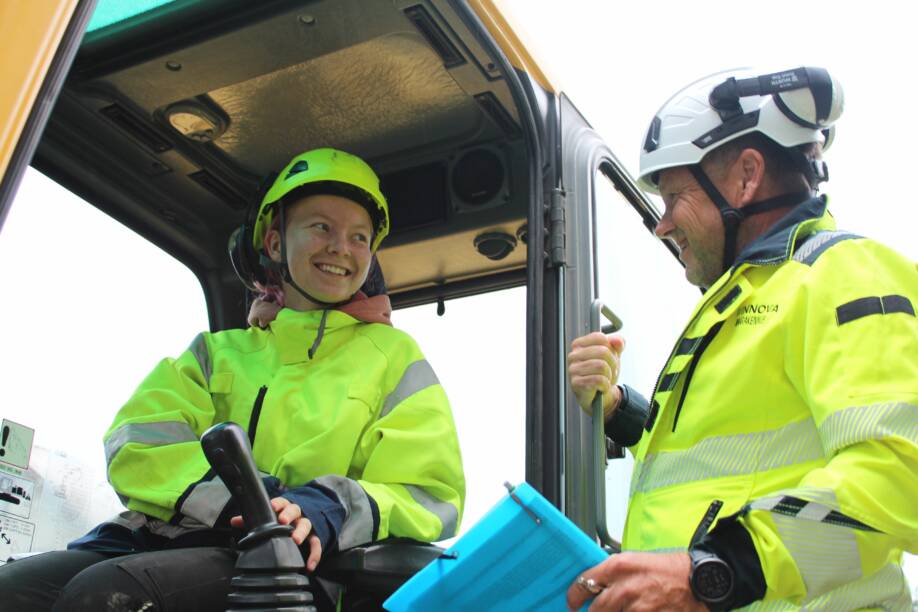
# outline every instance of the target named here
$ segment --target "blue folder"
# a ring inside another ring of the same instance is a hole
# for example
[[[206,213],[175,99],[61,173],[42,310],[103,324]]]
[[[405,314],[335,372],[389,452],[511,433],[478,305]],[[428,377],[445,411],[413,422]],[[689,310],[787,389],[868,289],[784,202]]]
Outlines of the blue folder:
[[[474,611],[566,610],[566,592],[578,575],[606,559],[607,553],[528,484],[524,483],[514,488],[447,551],[414,576],[384,602],[385,609],[392,612],[441,610]]]

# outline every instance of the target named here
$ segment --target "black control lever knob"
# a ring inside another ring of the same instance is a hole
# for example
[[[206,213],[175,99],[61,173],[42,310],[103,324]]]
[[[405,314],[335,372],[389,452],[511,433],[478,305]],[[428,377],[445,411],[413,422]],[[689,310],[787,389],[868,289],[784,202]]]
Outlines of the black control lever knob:
[[[286,612],[315,612],[314,598],[308,577],[303,574],[304,566],[302,555],[291,536],[293,526],[279,524],[254,461],[248,439],[242,428],[234,423],[228,422],[215,425],[202,434],[201,442],[204,454],[240,506],[245,524],[250,532],[237,544],[241,551],[235,566],[240,573],[231,579],[232,591],[227,595],[228,612],[262,612],[282,610]]]
[[[240,505],[246,527],[253,531],[260,527],[276,523],[276,517],[256,466],[253,459],[248,439],[243,429],[235,423],[227,422],[212,426],[202,436],[201,443],[206,458]]]

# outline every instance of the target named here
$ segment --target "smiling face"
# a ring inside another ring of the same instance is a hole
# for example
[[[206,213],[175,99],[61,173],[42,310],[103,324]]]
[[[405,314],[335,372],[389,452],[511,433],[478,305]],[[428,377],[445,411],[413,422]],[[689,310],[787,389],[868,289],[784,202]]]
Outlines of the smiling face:
[[[659,180],[659,189],[665,205],[665,212],[654,232],[661,238],[668,238],[678,245],[681,251],[680,257],[686,268],[686,278],[692,284],[701,287],[710,287],[723,272],[724,230],[719,211],[686,167],[678,167],[662,171]]]
[[[285,242],[287,263],[292,279],[309,294],[319,300],[330,303],[346,301],[357,292],[366,279],[371,259],[370,245],[373,227],[369,214],[362,206],[344,197],[333,195],[312,195],[296,201],[285,208],[286,234]],[[287,307],[300,311],[317,309],[322,306],[301,295],[296,289],[285,282],[284,289]],[[279,231],[271,229],[266,233],[265,243],[272,260],[281,262],[281,243]]]

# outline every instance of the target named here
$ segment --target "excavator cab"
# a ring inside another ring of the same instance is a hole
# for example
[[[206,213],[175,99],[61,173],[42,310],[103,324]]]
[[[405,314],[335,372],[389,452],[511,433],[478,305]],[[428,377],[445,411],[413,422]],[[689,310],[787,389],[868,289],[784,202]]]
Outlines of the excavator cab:
[[[641,297],[642,269],[664,269],[679,292],[682,272],[671,245],[661,244],[651,233],[661,213],[640,191],[604,141],[550,79],[515,30],[507,3],[496,0],[153,0],[130,3],[113,0],[12,1],[0,8],[0,33],[16,56],[3,67],[0,222],[12,207],[38,205],[24,197],[13,203],[23,173],[30,167],[134,232],[134,237],[161,248],[193,273],[202,288],[211,331],[244,326],[251,296],[235,276],[226,244],[257,198],[261,181],[300,151],[329,145],[359,155],[374,167],[390,204],[392,230],[378,254],[395,310],[428,305],[449,325],[449,302],[518,290],[510,314],[524,332],[503,367],[518,379],[519,474],[593,538],[606,533],[612,549],[620,534],[627,494],[628,460],[608,462],[591,445],[592,420],[578,406],[565,380],[565,356],[572,339],[589,331],[591,303],[601,298],[632,333],[675,320]],[[324,560],[319,574],[342,582],[376,605],[442,550],[434,544],[380,541]],[[644,344],[624,375],[646,389],[653,381],[657,356],[666,349]],[[485,425],[459,432],[467,465],[482,459]],[[486,502],[467,507],[463,525],[468,528],[501,494],[499,486],[478,495]],[[471,325],[462,329],[469,363],[486,342]],[[108,420],[117,406],[93,406],[92,419]],[[25,550],[35,547],[43,526],[33,523],[34,537]],[[467,469],[471,497],[480,479]],[[64,546],[66,533],[42,541]],[[594,482],[605,482],[607,493],[597,492]],[[458,415],[471,408],[452,402]],[[54,406],[34,407],[53,416]]]

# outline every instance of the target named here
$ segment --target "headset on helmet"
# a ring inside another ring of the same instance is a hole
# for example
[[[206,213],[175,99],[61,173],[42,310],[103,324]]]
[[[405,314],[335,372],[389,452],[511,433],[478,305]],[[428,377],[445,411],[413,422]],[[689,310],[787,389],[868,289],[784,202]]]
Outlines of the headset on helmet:
[[[371,249],[374,254],[389,230],[388,203],[379,188],[379,179],[372,169],[358,157],[335,149],[324,148],[305,152],[293,158],[280,174],[273,174],[266,178],[259,192],[258,205],[251,208],[243,225],[234,230],[229,239],[228,248],[232,265],[237,276],[249,290],[258,291],[256,284],[266,285],[268,281],[267,270],[274,269],[289,283],[309,300],[322,305],[330,305],[308,294],[294,282],[290,275],[286,260],[286,249],[282,247],[282,262],[274,262],[264,252],[264,237],[274,220],[275,214],[279,214],[282,226],[287,195],[293,193],[303,196],[321,194],[342,195],[367,208],[375,226]],[[282,244],[285,238],[281,231]]]
[[[657,194],[659,173],[669,168],[686,166],[720,210],[725,227],[724,270],[734,262],[738,226],[746,216],[782,207],[792,206],[807,198],[809,194],[789,194],[750,204],[741,209],[731,208],[701,168],[700,162],[707,153],[726,143],[753,132],[761,133],[782,147],[813,188],[829,177],[824,161],[807,159],[797,147],[811,143],[821,143],[826,150],[834,138],[834,123],[843,112],[843,92],[839,83],[823,68],[802,67],[795,69],[759,75],[747,69],[723,72],[705,77],[685,87],[669,99],[653,118],[644,140],[640,158],[639,186],[646,191]]]
[[[640,159],[639,185],[646,191],[657,193],[656,177],[660,171],[668,168],[696,164],[710,151],[745,134],[758,131],[786,149],[809,143],[822,143],[824,150],[831,144],[833,125],[843,111],[843,93],[840,83],[823,68],[804,67],[757,76],[747,69],[722,72],[702,78],[679,91],[667,101],[654,117],[645,137]]]

